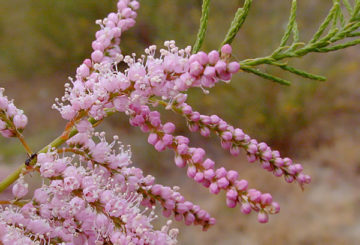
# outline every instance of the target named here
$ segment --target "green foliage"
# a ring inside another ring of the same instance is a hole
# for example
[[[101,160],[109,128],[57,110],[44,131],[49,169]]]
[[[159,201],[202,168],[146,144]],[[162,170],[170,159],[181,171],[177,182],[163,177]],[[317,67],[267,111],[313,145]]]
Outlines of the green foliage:
[[[319,28],[308,43],[299,42],[299,33],[296,19],[297,1],[293,0],[288,24],[279,46],[271,55],[264,57],[244,60],[240,62],[241,66],[244,71],[249,72],[261,77],[281,84],[288,85],[291,83],[290,82],[266,73],[252,67],[264,64],[275,66],[292,73],[309,79],[324,81],[325,77],[312,74],[290,66],[285,63],[280,63],[278,62],[288,58],[301,57],[313,52],[324,53],[338,50],[353,46],[360,43],[360,39],[348,41],[348,37],[355,37],[359,35],[359,32],[355,32],[360,28],[360,1],[356,0],[353,8],[349,1],[343,1],[345,7],[349,13],[347,19],[342,12],[340,0],[335,0],[331,9]],[[292,42],[287,45],[292,33]],[[344,41],[344,43],[337,44],[340,41]]]

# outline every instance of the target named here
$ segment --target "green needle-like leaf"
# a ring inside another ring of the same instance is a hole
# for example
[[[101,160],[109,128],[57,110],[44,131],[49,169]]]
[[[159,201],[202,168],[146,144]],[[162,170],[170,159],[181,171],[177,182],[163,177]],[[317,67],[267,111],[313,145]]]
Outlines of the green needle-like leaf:
[[[331,22],[336,16],[337,9],[339,8],[339,4],[336,2],[331,9],[329,13],[323,22],[320,26],[316,33],[315,33],[313,37],[310,41],[309,43],[313,43],[317,41],[318,40],[329,25]]]
[[[197,53],[200,49],[205,38],[206,30],[207,30],[208,16],[209,10],[210,0],[203,0],[202,9],[202,15],[201,15],[199,31],[198,30],[197,38],[193,47],[193,53]]]
[[[326,79],[326,77],[321,76],[309,73],[299,69],[297,69],[293,67],[283,64],[272,63],[272,64],[277,66],[284,70],[288,71],[295,74],[303,77],[306,78],[319,81],[325,81]]]
[[[249,10],[251,6],[252,0],[245,0],[245,2],[243,8],[239,8],[236,13],[234,18],[228,31],[225,37],[225,38],[221,44],[221,46],[225,45],[226,44],[231,44],[235,37],[238,32],[245,21],[246,18],[248,14]]]
[[[285,32],[283,37],[282,38],[280,43],[280,47],[284,47],[287,42],[290,36],[293,31],[294,27],[295,24],[296,26],[296,18],[297,2],[298,1],[294,0],[292,2],[291,10],[291,14],[290,15],[288,24]]]
[[[285,80],[274,76],[267,73],[261,72],[260,70],[244,66],[243,65],[242,70],[243,70],[247,72],[252,73],[261,77],[268,80],[284,85],[289,85],[291,84],[290,81]]]

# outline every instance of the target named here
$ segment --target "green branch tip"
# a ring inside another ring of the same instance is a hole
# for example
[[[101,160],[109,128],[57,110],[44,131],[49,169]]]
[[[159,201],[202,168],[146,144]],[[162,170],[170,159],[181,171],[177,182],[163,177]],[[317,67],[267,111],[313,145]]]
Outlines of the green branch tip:
[[[203,0],[202,9],[202,14],[200,20],[200,24],[197,36],[197,38],[193,47],[193,53],[197,53],[200,49],[205,38],[206,30],[207,30],[208,16],[209,10],[210,0]]]
[[[323,22],[320,26],[316,33],[315,33],[313,37],[310,41],[309,43],[315,43],[321,36],[329,25],[336,15],[337,10],[339,7],[339,3],[337,2],[336,1],[330,10],[327,16]]]
[[[234,18],[231,23],[230,27],[222,43],[221,42],[221,47],[226,44],[231,44],[233,41],[236,35],[244,23],[247,17],[249,10],[251,6],[252,0],[245,0],[244,6],[242,8],[238,8],[237,12],[235,14]]]
[[[291,9],[291,13],[290,15],[288,24],[285,32],[282,38],[280,43],[280,47],[286,46],[285,45],[290,37],[291,33],[294,32],[294,25],[295,27],[295,24],[297,29],[296,20],[297,2],[297,0],[293,0],[292,3]],[[298,33],[297,34],[298,36]]]

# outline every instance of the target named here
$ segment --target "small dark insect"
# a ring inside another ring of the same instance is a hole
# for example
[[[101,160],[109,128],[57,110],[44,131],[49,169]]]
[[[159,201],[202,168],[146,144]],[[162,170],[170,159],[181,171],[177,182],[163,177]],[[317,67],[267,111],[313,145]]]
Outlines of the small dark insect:
[[[37,157],[37,153],[32,154],[27,160],[26,158],[25,165],[28,166],[29,166],[31,161]]]

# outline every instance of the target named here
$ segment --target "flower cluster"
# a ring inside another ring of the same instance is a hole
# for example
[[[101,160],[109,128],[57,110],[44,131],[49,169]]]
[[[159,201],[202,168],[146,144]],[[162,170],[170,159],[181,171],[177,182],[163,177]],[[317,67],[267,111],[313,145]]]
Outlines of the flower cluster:
[[[73,119],[80,110],[87,110],[93,117],[100,117],[102,112],[101,112],[108,102],[109,98],[108,99],[109,94],[105,86],[107,82],[98,83],[99,75],[96,69],[102,66],[99,63],[104,64],[118,62],[123,58],[119,47],[122,33],[127,30],[135,24],[135,18],[138,14],[134,11],[140,7],[138,1],[120,0],[117,5],[118,9],[118,12],[109,14],[104,20],[98,20],[97,23],[101,26],[101,30],[96,33],[96,40],[91,44],[94,50],[91,55],[91,59],[86,59],[78,68],[76,72],[76,81],[73,82],[73,88],[69,88],[70,84],[66,84],[66,93],[62,100],[63,101],[69,101],[71,105],[63,105],[58,99],[59,106],[53,106],[60,111],[63,118],[67,120]],[[105,77],[101,80],[106,80]]]
[[[245,134],[241,128],[235,128],[216,115],[209,116],[200,114],[199,112],[192,110],[191,106],[185,103],[186,95],[181,103],[175,102],[170,105],[163,101],[159,102],[185,117],[190,131],[195,132],[199,131],[202,136],[209,137],[212,131],[213,132],[218,135],[221,141],[221,145],[223,149],[229,150],[230,154],[237,157],[240,153],[240,148],[242,148],[246,151],[249,163],[250,162],[260,161],[263,168],[278,177],[284,176],[286,182],[291,183],[296,180],[302,188],[304,184],[309,184],[311,180],[310,176],[302,173],[303,167],[299,164],[294,164],[290,158],[281,158],[279,151],[273,151],[265,142],[258,143],[256,139],[251,139],[249,135]]]
[[[279,210],[279,205],[272,201],[271,195],[267,193],[263,194],[259,191],[254,189],[248,189],[248,181],[238,179],[238,173],[233,170],[227,171],[224,167],[216,168],[213,160],[205,157],[205,150],[202,148],[189,147],[190,140],[184,136],[177,136],[173,135],[176,126],[170,122],[162,124],[160,118],[160,113],[156,111],[150,111],[148,106],[143,105],[137,108],[131,107],[133,113],[130,120],[131,125],[140,127],[144,132],[151,132],[148,138],[148,142],[153,145],[157,151],[162,151],[167,148],[172,149],[175,153],[175,164],[181,168],[187,166],[187,175],[199,183],[208,188],[211,193],[217,194],[222,190],[226,191],[226,202],[229,207],[234,208],[239,203],[243,213],[248,214],[253,210],[259,213],[258,218],[259,222],[267,222],[268,218],[267,213],[277,213]]]
[[[111,59],[109,55],[100,63],[87,59],[78,69],[78,71],[75,82],[71,79],[73,86],[66,84],[66,92],[62,99],[66,104],[58,102],[54,107],[60,111],[64,119],[69,120],[73,120],[84,111],[96,119],[100,119],[105,116],[104,109],[114,107],[119,111],[126,111],[130,104],[145,104],[149,102],[149,98],[153,96],[160,96],[165,99],[175,99],[178,95],[182,96],[181,92],[185,91],[192,87],[200,87],[204,89],[212,87],[218,82],[222,80],[230,80],[233,74],[237,72],[240,66],[237,62],[229,62],[228,59],[231,53],[231,49],[230,45],[225,45],[222,49],[222,57],[217,51],[213,51],[208,54],[201,52],[191,55],[191,47],[180,49],[176,47],[174,41],[168,41],[164,43],[167,49],[161,49],[159,58],[156,57],[156,46],[151,46],[145,50],[146,56],[144,55],[138,59],[134,56],[123,56],[118,54],[117,58]],[[129,66],[124,72],[118,71],[117,66],[119,61],[123,61]],[[83,70],[86,66],[86,73],[82,72],[79,76],[79,70]]]
[[[15,200],[7,203],[7,207],[2,209],[0,215],[0,241],[4,244],[150,244],[176,244],[177,229],[169,229],[171,220],[160,231],[153,227],[152,222],[156,217],[154,208],[160,206],[164,217],[171,217],[188,225],[199,225],[205,230],[216,223],[207,211],[187,200],[179,192],[179,187],[170,187],[155,183],[155,179],[152,175],[145,176],[141,169],[131,166],[131,152],[114,135],[112,143],[107,141],[104,132],[95,132],[94,127],[111,112],[124,112],[129,118],[129,123],[148,135],[148,142],[159,152],[169,149],[175,153],[174,163],[178,168],[187,168],[187,176],[206,188],[214,195],[223,190],[226,194],[226,205],[231,208],[238,206],[245,215],[256,211],[259,223],[268,223],[269,215],[280,212],[279,204],[273,201],[271,194],[250,188],[247,181],[239,177],[239,173],[216,165],[214,161],[207,157],[204,148],[191,146],[189,138],[177,134],[174,122],[162,122],[160,113],[156,108],[161,105],[186,118],[190,132],[198,132],[206,138],[213,132],[220,138],[222,147],[235,156],[240,155],[240,148],[244,149],[250,162],[259,161],[262,167],[277,176],[284,176],[287,182],[298,182],[301,187],[310,182],[310,177],[302,172],[302,166],[282,157],[265,143],[258,143],[239,128],[235,128],[216,115],[202,115],[186,103],[188,90],[196,86],[206,92],[220,81],[228,82],[240,68],[239,62],[231,61],[232,47],[227,44],[218,51],[191,53],[191,46],[181,49],[176,46],[174,41],[165,41],[165,48],[158,51],[155,45],[145,49],[145,55],[123,55],[119,46],[122,33],[134,25],[139,3],[135,0],[118,0],[117,12],[109,14],[105,19],[97,21],[101,28],[96,34],[96,40],[92,43],[93,53],[78,68],[74,79],[65,85],[65,95],[53,105],[68,123],[63,134],[37,154],[33,154],[20,133],[27,123],[27,117],[6,98],[0,89],[0,133],[7,137],[18,136],[30,156],[27,162],[27,171],[23,171],[12,189]],[[35,191],[31,200],[22,200],[28,193],[28,186],[23,175],[36,170],[46,182]],[[66,146],[58,148],[64,142]]]
[[[305,184],[310,182],[310,177],[302,173],[302,166],[298,164],[293,164],[289,158],[281,158],[279,152],[271,150],[265,143],[259,143],[247,135],[240,129],[230,125],[216,115],[206,116],[192,110],[191,106],[185,103],[187,98],[186,91],[193,87],[200,87],[205,93],[219,81],[230,81],[233,74],[239,71],[239,63],[230,61],[232,50],[231,46],[227,44],[222,47],[220,52],[214,50],[208,53],[201,51],[195,54],[191,54],[191,46],[181,49],[176,46],[174,41],[165,41],[165,49],[160,49],[158,56],[155,44],[145,50],[145,54],[137,58],[135,54],[122,56],[119,48],[116,56],[113,52],[103,52],[102,59],[96,59],[93,51],[91,59],[86,59],[78,69],[75,81],[71,79],[72,85],[66,84],[66,92],[59,104],[53,106],[60,111],[63,117],[72,123],[76,123],[83,117],[92,117],[98,120],[106,117],[106,110],[115,110],[129,115],[130,125],[139,127],[144,132],[149,133],[148,142],[153,145],[157,151],[162,151],[168,148],[175,152],[175,164],[180,167],[188,166],[187,175],[209,189],[211,193],[216,194],[221,190],[227,191],[226,204],[233,208],[239,203],[243,213],[250,213],[252,209],[258,213],[258,220],[263,223],[268,221],[268,214],[279,212],[279,205],[272,201],[272,195],[248,188],[247,181],[238,179],[238,173],[233,170],[229,171],[222,167],[215,167],[215,162],[205,157],[205,149],[190,147],[188,138],[174,135],[175,125],[170,122],[163,124],[160,119],[160,112],[150,109],[164,103],[167,109],[171,109],[186,117],[191,132],[198,131],[204,136],[208,136],[212,130],[220,137],[222,148],[230,150],[231,155],[239,155],[239,148],[245,148],[250,163],[259,160],[263,168],[273,172],[277,176],[284,175],[287,182],[297,181],[301,187]],[[111,39],[104,46],[113,50],[111,44],[119,43],[119,38],[111,34],[112,28],[116,28],[116,24],[107,25],[110,18],[114,24],[122,18],[132,18],[132,14],[124,17],[120,14],[117,19],[109,16],[102,22],[101,29],[96,35],[98,44],[102,39],[98,37],[105,35]],[[128,67],[123,71],[119,71],[119,65],[122,61]],[[99,46],[93,45],[94,49]]]
[[[145,177],[140,169],[131,166],[130,151],[125,149],[115,136],[114,141],[110,143],[106,142],[104,133],[91,133],[91,124],[86,121],[79,123],[78,128],[80,132],[77,136],[68,141],[68,147],[38,154],[35,168],[39,171],[41,176],[50,180],[49,184],[36,189],[32,200],[19,209],[11,206],[0,214],[0,222],[9,226],[2,235],[3,244],[14,244],[10,242],[18,241],[20,235],[31,235],[33,241],[44,242],[48,241],[60,243],[83,244],[103,244],[107,242],[114,244],[176,244],[177,229],[168,230],[169,223],[159,231],[153,229],[151,221],[156,218],[154,211],[149,211],[155,208],[156,200],[164,206],[164,212],[173,213],[184,218],[187,224],[197,223],[206,226],[211,220],[209,214],[187,201],[176,191],[172,188],[154,184],[154,179],[151,175]],[[13,193],[18,198],[23,197],[27,192],[27,185],[21,177],[13,187]],[[77,157],[63,155],[68,152],[75,153]],[[140,203],[150,208],[140,209]]]
[[[14,137],[25,128],[28,122],[28,118],[27,117],[22,110],[19,109],[15,106],[13,101],[8,99],[4,94],[4,89],[0,87],[0,132],[3,136],[8,138],[10,137]]]

